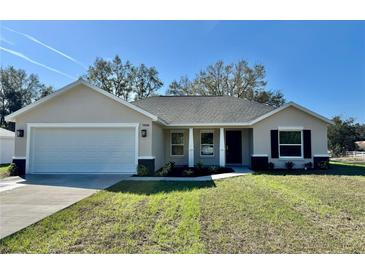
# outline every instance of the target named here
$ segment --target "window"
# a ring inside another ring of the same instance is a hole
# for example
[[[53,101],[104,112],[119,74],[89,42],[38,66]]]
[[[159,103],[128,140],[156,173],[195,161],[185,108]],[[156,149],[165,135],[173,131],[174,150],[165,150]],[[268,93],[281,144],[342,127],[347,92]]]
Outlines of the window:
[[[182,132],[171,132],[171,156],[184,156],[184,133]]]
[[[201,143],[200,151],[200,155],[203,156],[214,156],[214,151],[213,132],[211,131],[201,131],[201,135],[200,133],[201,140],[200,145]]]
[[[302,131],[279,131],[279,156],[282,157],[302,157]]]

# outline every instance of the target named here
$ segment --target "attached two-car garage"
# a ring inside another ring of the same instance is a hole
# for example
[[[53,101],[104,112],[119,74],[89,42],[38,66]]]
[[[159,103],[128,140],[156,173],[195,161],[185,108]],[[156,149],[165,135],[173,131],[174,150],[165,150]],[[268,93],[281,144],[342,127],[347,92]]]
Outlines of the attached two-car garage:
[[[136,125],[89,125],[79,125],[75,124],[50,126],[44,124],[29,127],[28,166],[28,173],[135,173],[137,162],[137,152]]]
[[[80,79],[41,99],[7,116],[6,121],[16,123],[15,148],[13,162],[18,166],[19,174],[40,173],[118,173],[135,174],[140,161],[154,170],[154,159],[152,155],[152,129],[142,136],[142,129],[150,129],[153,121],[158,121],[158,117],[116,96],[90,84],[84,80]]]

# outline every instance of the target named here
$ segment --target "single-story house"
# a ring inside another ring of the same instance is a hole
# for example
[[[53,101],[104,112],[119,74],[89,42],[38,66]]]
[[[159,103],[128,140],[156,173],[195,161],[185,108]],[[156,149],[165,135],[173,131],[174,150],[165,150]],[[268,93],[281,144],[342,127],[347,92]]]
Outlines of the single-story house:
[[[14,155],[14,150],[15,136],[14,132],[7,130],[3,128],[0,128],[0,164],[7,164],[12,162],[12,159]]]
[[[78,80],[48,96],[7,116],[6,121],[16,122],[15,152],[14,161],[23,172],[28,173],[136,173],[137,164],[145,165],[151,172],[157,170],[169,161],[173,161],[178,165],[194,166],[198,162],[208,165],[240,165],[249,166],[255,169],[267,167],[270,161],[277,168],[285,167],[285,162],[293,161],[296,168],[303,168],[305,163],[312,162],[315,166],[318,161],[328,160],[327,139],[327,126],[333,122],[322,116],[292,102],[277,108],[244,99],[227,96],[156,96],[129,103],[83,80]]]
[[[355,144],[357,149],[360,150],[361,150],[365,151],[365,141],[356,141]]]

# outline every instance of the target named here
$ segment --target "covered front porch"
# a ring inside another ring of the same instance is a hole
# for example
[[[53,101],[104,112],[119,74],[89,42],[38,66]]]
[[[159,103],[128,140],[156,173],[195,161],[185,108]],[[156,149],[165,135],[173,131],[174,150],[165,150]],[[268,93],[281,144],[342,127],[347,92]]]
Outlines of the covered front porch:
[[[215,128],[201,127],[190,127],[188,128],[170,128],[164,129],[165,151],[165,162],[173,161],[176,165],[193,167],[200,163],[206,166],[251,166],[251,157],[253,146],[253,132],[252,128],[224,127]]]

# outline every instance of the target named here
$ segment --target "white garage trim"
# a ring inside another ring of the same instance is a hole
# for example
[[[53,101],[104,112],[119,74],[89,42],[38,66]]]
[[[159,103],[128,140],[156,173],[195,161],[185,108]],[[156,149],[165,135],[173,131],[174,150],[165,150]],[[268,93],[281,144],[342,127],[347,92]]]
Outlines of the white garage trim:
[[[139,156],[138,159],[142,160],[146,160],[155,159],[155,157],[153,156]]]
[[[138,161],[138,151],[139,147],[138,138],[138,133],[139,123],[28,123],[27,126],[26,139],[27,137],[26,144],[26,174],[29,170],[30,152],[30,144],[31,132],[32,128],[135,128],[135,166],[137,169]]]

